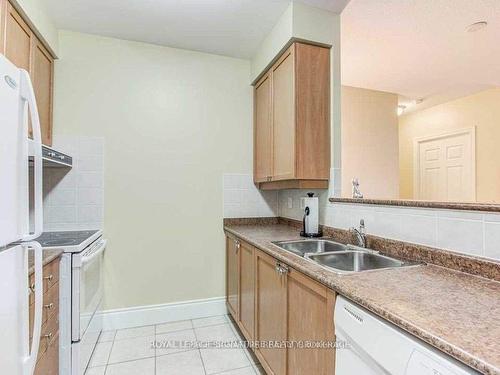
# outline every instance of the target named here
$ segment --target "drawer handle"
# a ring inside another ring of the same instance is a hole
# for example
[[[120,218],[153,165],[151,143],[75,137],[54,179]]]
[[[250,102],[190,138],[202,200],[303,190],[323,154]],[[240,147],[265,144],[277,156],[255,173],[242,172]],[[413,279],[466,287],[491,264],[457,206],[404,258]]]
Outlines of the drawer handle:
[[[54,303],[49,303],[51,304],[44,305],[44,308],[48,309],[52,309],[54,307]]]
[[[50,341],[53,335],[54,334],[50,333],[43,336],[43,337],[48,340]]]
[[[44,278],[45,280],[52,281],[53,280],[53,276],[51,273],[49,276],[45,276]]]

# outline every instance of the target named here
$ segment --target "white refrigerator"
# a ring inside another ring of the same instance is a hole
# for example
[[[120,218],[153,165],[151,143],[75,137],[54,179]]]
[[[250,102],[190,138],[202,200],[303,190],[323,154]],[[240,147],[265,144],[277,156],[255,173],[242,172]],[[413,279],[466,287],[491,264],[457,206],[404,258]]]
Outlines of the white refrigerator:
[[[43,222],[42,201],[42,156],[40,127],[37,108],[33,88],[28,73],[16,67],[0,53],[0,354],[0,374],[19,375],[32,375],[35,367],[40,337],[42,306],[42,250],[39,244],[32,241],[42,233]],[[34,157],[33,184],[34,193],[33,210],[33,225],[30,225],[28,156]],[[29,290],[28,279],[28,249],[33,249],[35,268],[35,284],[34,291]],[[35,309],[31,348],[29,344],[29,296],[31,292],[35,293]],[[28,142],[28,117],[31,122],[33,130],[33,140]],[[30,226],[35,230],[31,233]]]

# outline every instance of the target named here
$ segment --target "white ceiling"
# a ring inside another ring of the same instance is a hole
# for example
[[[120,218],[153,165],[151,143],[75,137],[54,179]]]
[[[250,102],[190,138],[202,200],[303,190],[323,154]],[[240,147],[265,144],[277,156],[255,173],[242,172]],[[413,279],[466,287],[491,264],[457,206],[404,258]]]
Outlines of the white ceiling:
[[[206,52],[241,58],[251,58],[263,40],[289,5],[291,0],[80,0],[43,0],[46,4],[49,14],[58,28],[94,34]],[[340,12],[349,0],[299,0],[314,6]]]
[[[351,0],[298,0],[298,1],[309,5],[314,7],[328,10],[335,13],[341,13],[342,11],[349,2]]]
[[[351,0],[342,14],[342,82],[346,85],[396,93],[408,98],[425,98],[423,103],[448,100],[500,85],[500,0]],[[472,23],[485,20],[489,23],[486,28],[474,33],[465,32],[465,28]]]

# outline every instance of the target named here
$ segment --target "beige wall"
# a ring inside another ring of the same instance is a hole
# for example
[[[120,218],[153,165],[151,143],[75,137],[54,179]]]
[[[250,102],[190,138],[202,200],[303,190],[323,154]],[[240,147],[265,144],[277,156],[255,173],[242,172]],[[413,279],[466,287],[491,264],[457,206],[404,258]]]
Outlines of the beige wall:
[[[420,111],[411,113],[400,117],[400,172],[401,176],[400,185],[401,198],[408,199],[413,197],[413,139],[420,137],[436,135],[448,131],[476,127],[476,188],[477,200],[481,202],[500,202],[500,88],[488,90],[466,97],[455,100]]]
[[[104,230],[109,242],[106,258],[106,308],[118,308],[220,296],[224,296],[224,238],[222,230],[222,173],[252,173],[252,91],[249,85],[250,71],[249,61],[70,32],[60,32],[60,59],[56,64],[55,109],[55,133],[105,137],[105,195]]]
[[[251,81],[253,81],[257,78],[280,51],[293,36],[293,6],[291,3],[278,20],[274,27],[264,39],[257,50],[252,59],[251,66]]]
[[[356,176],[360,182],[360,187],[365,198],[393,199],[398,197],[399,189],[398,137],[397,95],[388,93],[346,86],[342,86],[342,166],[341,170],[342,176],[342,197],[350,197],[352,193],[351,179]]]

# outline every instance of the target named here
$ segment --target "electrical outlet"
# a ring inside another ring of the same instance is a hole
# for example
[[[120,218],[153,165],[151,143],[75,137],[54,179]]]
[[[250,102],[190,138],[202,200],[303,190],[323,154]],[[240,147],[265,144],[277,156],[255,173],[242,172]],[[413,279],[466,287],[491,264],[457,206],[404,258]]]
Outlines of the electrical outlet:
[[[288,197],[287,201],[288,209],[292,209],[293,207],[293,201],[292,197]]]

